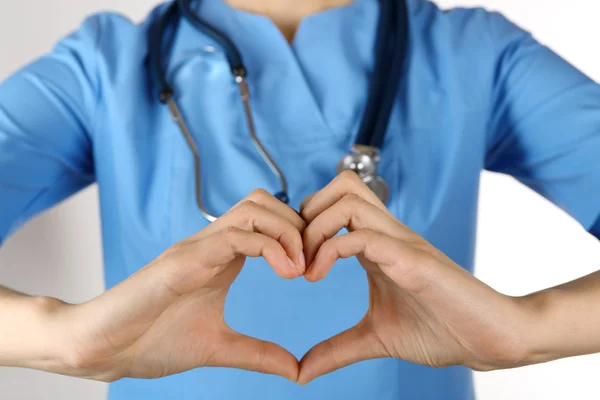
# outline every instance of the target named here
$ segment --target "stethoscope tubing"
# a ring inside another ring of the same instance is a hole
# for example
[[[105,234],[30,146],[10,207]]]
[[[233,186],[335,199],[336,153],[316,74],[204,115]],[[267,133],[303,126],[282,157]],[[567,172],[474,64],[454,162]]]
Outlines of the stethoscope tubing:
[[[408,12],[405,0],[382,0],[375,49],[375,65],[370,83],[368,99],[362,121],[351,153],[338,163],[338,171],[346,169],[355,170],[370,187],[375,181],[383,191],[373,188],[376,192],[389,193],[386,182],[377,175],[378,153],[383,144],[406,58],[408,39]],[[250,92],[246,80],[247,72],[238,49],[228,37],[217,29],[201,20],[191,9],[191,0],[174,0],[151,29],[149,40],[150,59],[153,77],[158,86],[159,100],[167,105],[172,118],[176,122],[193,154],[196,192],[196,202],[203,216],[211,222],[217,218],[206,209],[202,200],[201,181],[201,169],[199,151],[175,97],[175,89],[167,82],[163,56],[164,37],[171,21],[176,19],[179,14],[197,30],[209,36],[224,50],[233,76],[238,85],[248,128],[252,142],[265,162],[280,181],[281,189],[275,196],[285,203],[289,202],[287,179],[257,135],[250,105]],[[351,161],[357,156],[370,160],[371,166],[366,170],[373,171],[374,176],[365,176],[360,169],[364,164]],[[172,40],[166,43],[169,51]],[[387,56],[393,54],[391,62]]]

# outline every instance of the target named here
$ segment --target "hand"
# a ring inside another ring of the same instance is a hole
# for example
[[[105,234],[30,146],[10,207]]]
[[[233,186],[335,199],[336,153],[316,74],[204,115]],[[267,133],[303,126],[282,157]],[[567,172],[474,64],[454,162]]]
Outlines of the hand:
[[[306,279],[315,282],[325,277],[337,259],[356,256],[367,273],[370,292],[370,306],[366,315],[356,326],[313,347],[301,360],[299,383],[304,384],[317,377],[361,360],[391,357],[434,367],[463,365],[479,371],[518,365],[524,355],[519,328],[524,318],[523,311],[513,299],[498,293],[478,280],[396,219],[354,173],[343,173],[325,188],[303,202],[301,213],[308,225],[303,236],[307,267]],[[334,237],[345,226],[350,233]]]
[[[123,377],[156,378],[203,366],[232,367],[280,375],[295,382],[298,374],[298,361],[291,353],[277,345],[241,335],[227,326],[224,320],[224,303],[230,286],[240,272],[246,257],[263,257],[279,276],[290,279],[301,276],[305,270],[301,233],[306,225],[296,212],[264,191],[259,189],[216,221],[195,235],[173,246],[157,259],[120,284],[88,303],[68,307],[59,313],[60,326],[67,326],[70,351],[60,373],[111,382]]]

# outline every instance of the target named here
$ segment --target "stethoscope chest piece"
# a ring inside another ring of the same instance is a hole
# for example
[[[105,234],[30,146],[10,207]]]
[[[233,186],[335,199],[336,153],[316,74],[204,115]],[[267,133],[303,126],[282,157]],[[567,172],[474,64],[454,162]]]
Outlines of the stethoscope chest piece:
[[[388,184],[382,177],[378,175],[378,166],[380,159],[378,149],[374,147],[361,145],[354,145],[351,153],[343,157],[338,163],[336,169],[338,174],[344,171],[351,171],[357,174],[362,180],[377,196],[385,205],[389,199],[390,193]]]

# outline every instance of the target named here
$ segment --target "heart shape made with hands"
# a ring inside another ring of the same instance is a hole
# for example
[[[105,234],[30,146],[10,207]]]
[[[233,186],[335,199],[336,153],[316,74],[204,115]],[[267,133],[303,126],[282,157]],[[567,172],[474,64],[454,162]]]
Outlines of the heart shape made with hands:
[[[75,356],[66,364],[73,374],[111,382],[123,377],[156,378],[205,366],[237,368],[279,375],[303,385],[319,376],[362,360],[390,357],[435,367],[463,365],[476,369],[490,369],[518,365],[524,358],[523,345],[523,307],[512,298],[500,294],[478,280],[394,217],[357,175],[347,171],[303,202],[299,213],[264,191],[257,190],[201,231],[167,249],[162,255],[124,281],[87,303],[67,307],[58,315],[66,321],[56,326],[69,326],[69,347]],[[313,283],[324,278],[338,259],[356,257],[367,274],[369,289],[369,309],[356,326],[314,346],[300,360],[279,345],[240,334],[229,327],[224,318],[225,301],[230,288],[244,266],[246,257],[262,257],[280,277],[290,279],[302,277]],[[336,236],[345,227],[349,233]]]

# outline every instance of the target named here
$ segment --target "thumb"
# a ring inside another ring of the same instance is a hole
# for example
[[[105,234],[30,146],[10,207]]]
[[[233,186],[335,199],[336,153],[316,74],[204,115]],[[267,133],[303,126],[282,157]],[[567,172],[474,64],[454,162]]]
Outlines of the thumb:
[[[298,382],[302,385],[306,384],[320,376],[361,361],[377,358],[381,358],[386,357],[384,349],[370,325],[363,320],[359,324],[316,345],[306,353],[300,362],[300,368]]]
[[[268,374],[279,375],[296,383],[298,376],[298,361],[295,356],[279,345],[240,334],[231,330],[224,337],[224,342],[222,347],[222,351],[217,352],[212,359],[211,366],[236,368]]]

